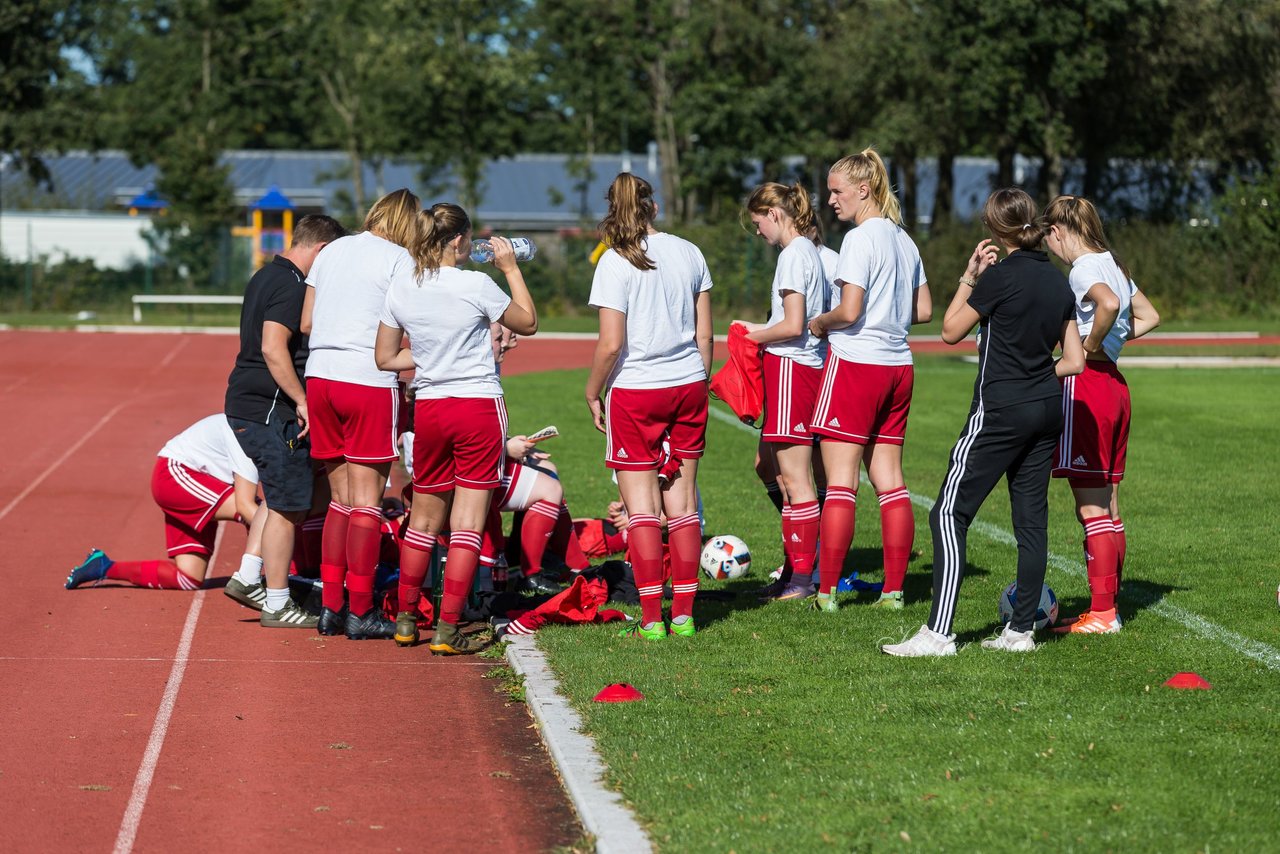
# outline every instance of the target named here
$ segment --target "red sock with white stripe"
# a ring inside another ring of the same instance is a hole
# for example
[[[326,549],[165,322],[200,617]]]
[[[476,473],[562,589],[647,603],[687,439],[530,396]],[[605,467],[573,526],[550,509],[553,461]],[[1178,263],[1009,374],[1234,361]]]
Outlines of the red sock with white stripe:
[[[344,586],[347,569],[346,542],[351,508],[331,500],[326,514],[321,539],[321,559],[322,601],[324,606],[337,613],[342,609],[344,602]]]
[[[1123,580],[1125,557],[1127,544],[1124,526],[1121,517],[1112,517],[1113,529],[1117,553],[1117,592]]]
[[[571,570],[580,571],[589,568],[590,562],[583,550],[576,534],[573,521],[567,505],[562,501],[560,505],[558,518],[549,542],[549,549],[563,558],[564,562]]]
[[[430,563],[436,540],[435,536],[430,533],[407,528],[404,533],[400,546],[400,568],[398,588],[398,611],[413,611],[420,599],[422,588],[429,572]]]
[[[878,494],[881,518],[884,570],[885,574],[882,593],[901,592],[914,540],[915,528],[914,517],[908,489],[904,486]]]
[[[561,514],[561,505],[546,501],[537,501],[527,509],[521,531],[521,566],[526,578],[541,571],[543,557],[552,533],[556,527]]]
[[[456,626],[470,594],[479,560],[482,533],[475,531],[457,530],[451,532],[446,560],[440,621]]]
[[[784,516],[784,524],[785,550],[793,568],[791,584],[806,585],[812,584],[812,573],[816,555],[820,522],[820,513],[818,501],[790,505],[788,515]]]
[[[628,529],[628,552],[642,608],[642,622],[646,625],[662,622],[663,564],[663,548],[661,531],[658,516],[649,514],[632,514],[629,518]]]
[[[381,545],[382,525],[383,519],[380,508],[367,506],[352,508],[347,530],[347,568],[346,585],[348,593],[350,613],[361,616],[374,607],[372,598],[375,573]]]
[[[1091,612],[1114,610],[1118,581],[1118,557],[1117,540],[1110,515],[1083,519],[1085,534],[1084,545],[1088,579],[1091,595]]]
[[[673,594],[671,613],[672,618],[691,617],[698,586],[698,573],[702,543],[700,518],[697,512],[668,520],[668,542],[670,554]]]
[[[184,573],[171,561],[153,561],[115,562],[107,572],[106,579],[124,581],[133,585],[150,589],[166,589],[195,590],[200,588],[202,584]]]
[[[826,594],[832,593],[838,583],[845,559],[853,539],[856,519],[856,491],[850,487],[829,486],[825,503],[820,514],[820,575],[819,592]]]

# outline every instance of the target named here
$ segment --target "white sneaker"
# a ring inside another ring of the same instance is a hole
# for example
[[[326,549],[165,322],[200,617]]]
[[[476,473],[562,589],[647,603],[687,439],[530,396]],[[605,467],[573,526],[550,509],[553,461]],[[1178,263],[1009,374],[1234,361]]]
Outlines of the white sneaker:
[[[898,657],[926,657],[947,656],[956,655],[955,634],[943,635],[933,631],[924,624],[916,634],[900,643],[881,645],[881,651],[886,654]]]
[[[980,645],[985,649],[993,649],[1014,652],[1026,652],[1035,650],[1034,629],[1023,632],[1012,630],[1011,624],[1006,624],[1001,633],[995,637],[983,640]]]

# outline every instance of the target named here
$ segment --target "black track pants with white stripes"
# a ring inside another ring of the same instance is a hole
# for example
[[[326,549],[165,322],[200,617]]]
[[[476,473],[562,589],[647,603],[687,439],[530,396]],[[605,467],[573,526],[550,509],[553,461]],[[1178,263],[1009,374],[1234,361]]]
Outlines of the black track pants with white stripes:
[[[1047,495],[1054,454],[1063,423],[1061,399],[1053,398],[987,411],[976,400],[962,433],[951,453],[949,467],[930,518],[933,540],[933,603],[928,626],[941,634],[951,634],[960,583],[966,564],[967,531],[976,513],[1002,476],[1007,476],[1014,532],[1018,547],[1017,577],[1018,593],[1011,627],[1022,632],[1032,628],[1047,565]]]

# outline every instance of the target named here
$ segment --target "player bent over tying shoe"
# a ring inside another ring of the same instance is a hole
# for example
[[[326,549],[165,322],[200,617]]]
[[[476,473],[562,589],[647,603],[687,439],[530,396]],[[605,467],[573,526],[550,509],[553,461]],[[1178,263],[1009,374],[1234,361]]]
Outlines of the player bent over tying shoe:
[[[311,215],[301,218],[293,230],[291,247],[257,272],[246,287],[240,326],[240,349],[228,380],[225,407],[227,420],[241,448],[257,467],[267,508],[262,530],[262,571],[267,583],[259,623],[265,627],[314,628],[317,621],[291,600],[287,581],[289,562],[293,552],[295,528],[311,507],[313,478],[308,439],[309,417],[302,375],[307,357],[306,337],[302,324],[305,278],[321,249],[344,234],[342,227],[329,216]]]
[[[629,173],[620,173],[607,192],[608,211],[599,228],[608,248],[597,267],[588,303],[599,310],[600,332],[585,393],[595,427],[606,434],[606,466],[616,471],[620,493],[628,512],[628,544],[643,616],[628,632],[648,640],[664,640],[669,632],[662,619],[663,549],[658,513],[666,510],[673,590],[670,633],[687,637],[695,635],[692,608],[698,585],[698,567],[702,543],[696,486],[697,463],[704,450],[708,408],[707,385],[712,351],[711,278],[700,249],[682,238],[655,231],[657,208],[651,184]],[[670,442],[671,461],[680,467],[660,483],[664,438]],[[607,385],[607,403],[601,399]]]
[[[121,581],[144,588],[194,590],[203,586],[220,521],[240,521],[248,526],[256,513],[257,470],[236,441],[224,415],[216,414],[204,418],[168,441],[160,451],[152,473],[151,493],[164,514],[168,560],[112,561],[101,549],[96,549],[65,579],[66,590],[105,580]],[[260,609],[266,594],[262,584],[242,585],[234,581],[241,603]]]
[[[512,295],[506,295],[486,273],[459,269],[470,255],[472,225],[464,209],[452,204],[437,204],[420,214],[420,238],[413,254],[415,266],[410,275],[395,275],[388,290],[375,343],[375,362],[382,371],[415,370],[413,501],[408,527],[401,545],[398,641],[412,643],[417,633],[409,625],[437,538],[448,520],[450,531],[439,623],[429,648],[440,655],[472,654],[483,649],[483,641],[463,635],[457,626],[478,566],[482,530],[489,511],[492,491],[502,482],[507,419],[491,343],[490,323],[499,322],[521,336],[537,331],[537,313],[516,261],[510,240],[493,237],[494,263],[505,276]],[[406,334],[411,347],[400,346]]]

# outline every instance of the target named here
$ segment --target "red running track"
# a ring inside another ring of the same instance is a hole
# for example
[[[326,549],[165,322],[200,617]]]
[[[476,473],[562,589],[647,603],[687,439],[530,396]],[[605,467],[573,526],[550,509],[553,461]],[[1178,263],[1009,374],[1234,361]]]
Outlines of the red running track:
[[[253,614],[213,589],[192,593],[121,588],[61,589],[65,574],[94,545],[121,559],[163,557],[163,531],[148,489],[152,460],[164,441],[202,416],[219,411],[236,344],[234,336],[0,332],[0,446],[8,451],[0,473],[0,543],[4,543],[5,642],[0,654],[0,733],[0,851],[191,851],[543,850],[576,842],[582,832],[525,709],[507,703],[483,675],[494,663],[472,659],[432,659],[424,645],[407,651],[385,642],[323,638],[309,631],[260,629]],[[210,576],[225,577],[237,566],[244,536],[237,527],[225,528]]]

